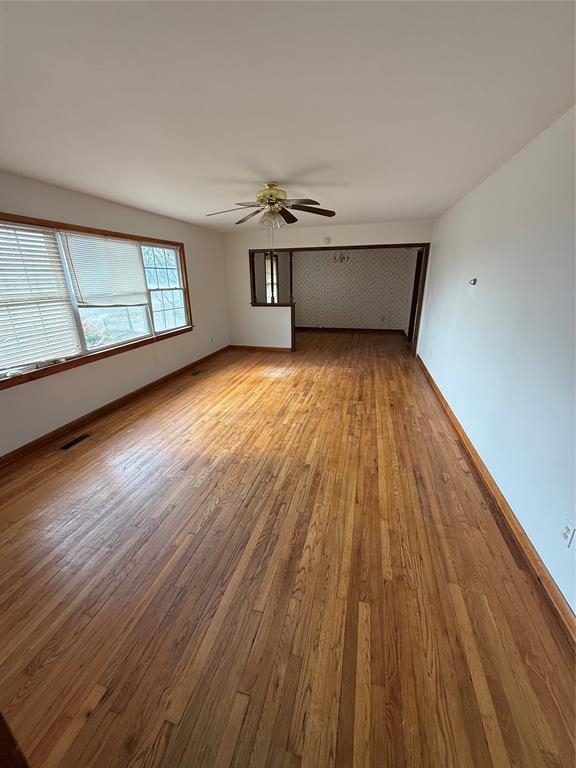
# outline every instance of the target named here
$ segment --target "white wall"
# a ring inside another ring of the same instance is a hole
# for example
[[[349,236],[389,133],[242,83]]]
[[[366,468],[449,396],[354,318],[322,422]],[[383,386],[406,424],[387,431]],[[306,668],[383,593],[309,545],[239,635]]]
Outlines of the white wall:
[[[574,109],[541,134],[440,219],[434,233],[418,352],[566,598],[576,608],[575,569],[576,541],[569,550],[560,536],[567,517],[576,522],[575,506],[574,249]],[[479,281],[474,288],[468,282],[474,277]]]
[[[290,308],[260,308],[250,306],[249,249],[268,248],[267,233],[262,227],[254,227],[225,234],[226,272],[227,276],[230,343],[259,346],[290,346]],[[292,227],[288,225],[275,233],[274,243],[277,248],[323,246],[327,237],[334,246],[416,243],[430,243],[434,223],[430,220],[389,222],[373,224],[343,225],[328,223],[318,226]]]
[[[193,320],[196,328],[191,332],[96,362],[0,391],[0,456],[70,421],[228,344],[228,323],[226,301],[223,289],[225,278],[222,235],[216,232],[6,173],[0,171],[0,211],[147,236],[183,241],[185,247]]]
[[[417,248],[364,248],[347,250],[296,251],[293,255],[293,293],[296,306],[296,325],[304,327],[321,327],[402,330],[408,332],[417,255]]]

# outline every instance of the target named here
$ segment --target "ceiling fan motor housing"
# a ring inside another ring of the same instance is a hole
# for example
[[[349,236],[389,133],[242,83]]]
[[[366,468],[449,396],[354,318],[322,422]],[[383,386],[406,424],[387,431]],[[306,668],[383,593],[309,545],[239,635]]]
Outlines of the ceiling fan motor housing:
[[[256,195],[256,200],[259,204],[266,205],[272,205],[287,199],[287,195],[286,191],[279,187],[277,182],[266,182],[264,188],[258,191]]]

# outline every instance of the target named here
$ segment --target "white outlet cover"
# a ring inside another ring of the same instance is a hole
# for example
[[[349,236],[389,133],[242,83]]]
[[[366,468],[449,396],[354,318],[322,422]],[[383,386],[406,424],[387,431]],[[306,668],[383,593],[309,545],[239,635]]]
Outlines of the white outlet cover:
[[[576,531],[576,527],[573,522],[567,519],[565,526],[562,532],[562,537],[565,542],[567,547],[570,547],[574,539]]]

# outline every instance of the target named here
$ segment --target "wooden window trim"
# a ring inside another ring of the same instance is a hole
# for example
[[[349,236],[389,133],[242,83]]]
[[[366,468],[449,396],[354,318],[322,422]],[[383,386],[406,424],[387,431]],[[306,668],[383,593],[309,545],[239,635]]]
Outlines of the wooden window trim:
[[[42,219],[0,212],[0,221],[42,227],[48,229],[63,230],[131,240],[141,245],[160,245],[178,249],[182,273],[185,302],[189,324],[183,327],[166,331],[141,339],[100,350],[28,371],[11,377],[0,379],[0,390],[10,388],[29,381],[45,377],[116,355],[186,333],[193,331],[194,327],[190,303],[189,286],[184,244],[180,242],[113,231],[78,225],[74,225],[58,221]]]

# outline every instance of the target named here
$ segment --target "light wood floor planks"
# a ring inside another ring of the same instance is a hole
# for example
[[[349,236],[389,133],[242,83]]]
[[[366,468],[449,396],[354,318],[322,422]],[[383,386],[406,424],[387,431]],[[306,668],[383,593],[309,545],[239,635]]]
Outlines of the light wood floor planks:
[[[81,429],[92,436],[66,453],[50,445],[0,472],[0,708],[34,768],[236,768],[507,767],[574,766],[574,653],[504,528],[443,411],[401,336],[363,333],[303,333],[294,354],[227,351],[204,365],[198,377],[188,371]]]

